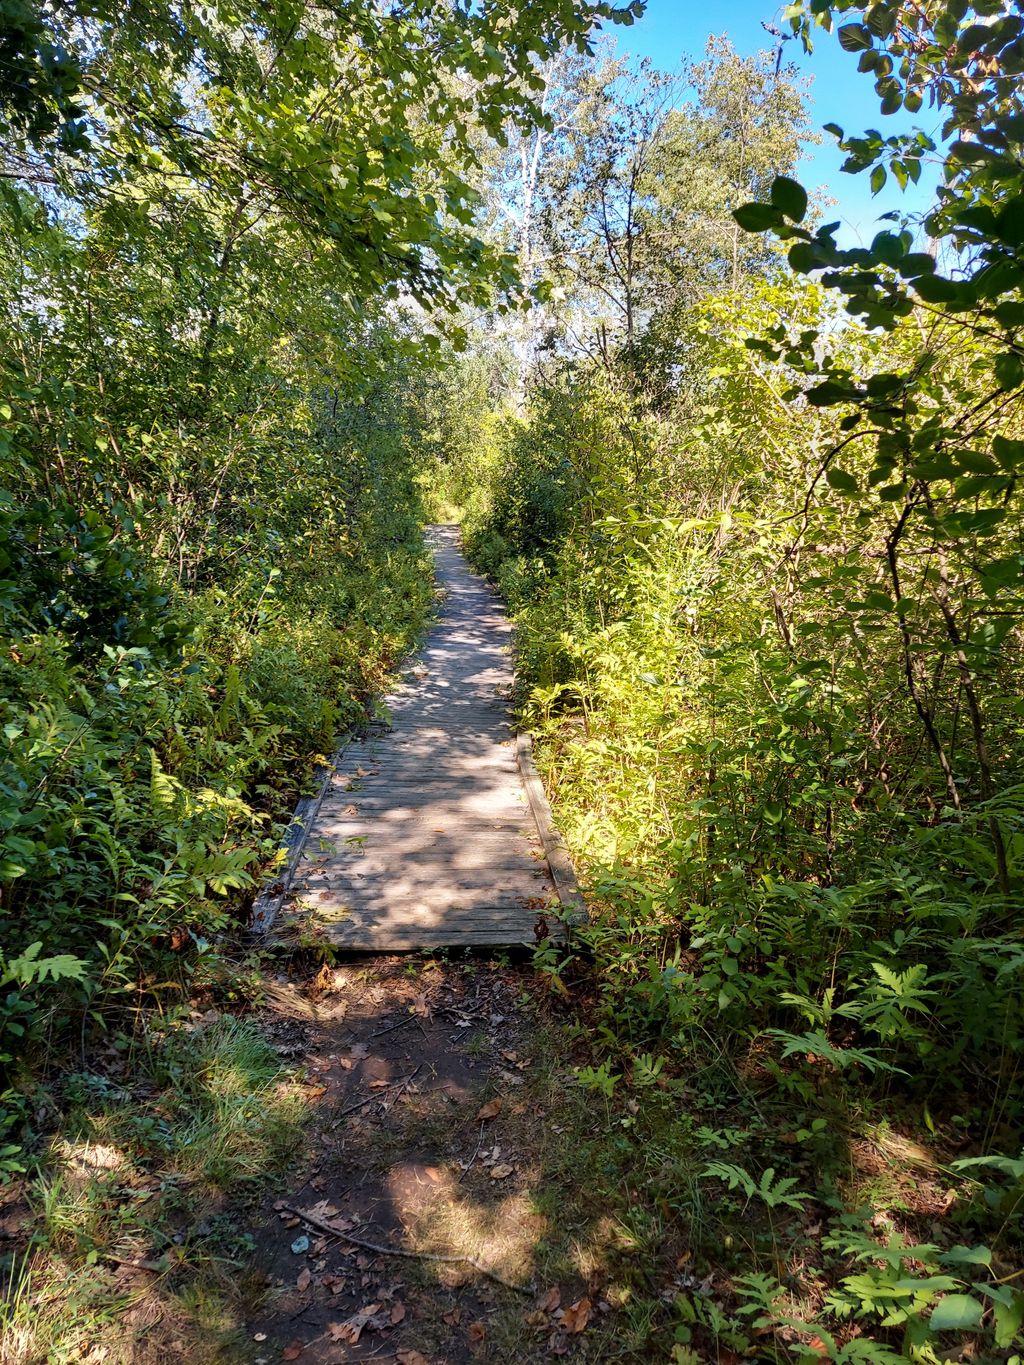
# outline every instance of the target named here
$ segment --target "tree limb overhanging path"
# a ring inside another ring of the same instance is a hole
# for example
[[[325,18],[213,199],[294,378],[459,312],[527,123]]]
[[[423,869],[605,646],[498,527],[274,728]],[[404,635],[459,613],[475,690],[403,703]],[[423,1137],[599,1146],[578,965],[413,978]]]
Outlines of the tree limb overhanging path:
[[[440,525],[427,530],[444,604],[424,646],[396,691],[386,699],[391,729],[348,743],[328,780],[324,796],[309,825],[289,893],[291,913],[314,910],[332,942],[341,949],[372,951],[532,943],[537,935],[560,930],[550,911],[562,898],[575,910],[574,888],[565,884],[566,859],[550,827],[549,813],[523,742],[514,735],[509,707],[513,676],[510,654],[511,626],[495,596],[459,553],[457,527]]]

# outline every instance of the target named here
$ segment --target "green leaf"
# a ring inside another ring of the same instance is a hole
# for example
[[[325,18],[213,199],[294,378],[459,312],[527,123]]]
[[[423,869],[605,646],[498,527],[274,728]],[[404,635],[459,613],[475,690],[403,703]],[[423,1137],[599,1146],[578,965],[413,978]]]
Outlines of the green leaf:
[[[876,88],[882,96],[880,108],[883,115],[891,115],[897,113],[902,106],[903,96],[902,89],[897,81],[890,79],[876,83]]]
[[[970,1330],[980,1327],[985,1309],[983,1304],[975,1297],[965,1294],[948,1294],[934,1307],[929,1320],[929,1328],[933,1331],[959,1331]]]
[[[956,453],[956,461],[959,468],[971,473],[990,475],[999,472],[999,467],[994,459],[983,451],[963,450]]]
[[[150,801],[153,814],[164,817],[174,811],[177,802],[179,787],[175,780],[164,771],[155,750],[150,750],[151,775],[150,780]]]
[[[995,232],[1000,240],[1012,246],[1024,246],[1024,197],[1015,195],[998,214],[996,219]]]
[[[997,357],[994,363],[994,371],[997,381],[1004,390],[1012,390],[1018,387],[1024,380],[1024,364],[1015,352],[1005,352]]]
[[[998,434],[993,439],[992,447],[994,457],[1002,468],[1008,470],[1016,472],[1024,463],[1024,440],[1010,439]]]
[[[831,380],[827,380],[809,389],[806,394],[807,400],[815,406],[825,406],[852,399],[855,395],[849,387]]]
[[[828,483],[833,489],[846,495],[857,495],[860,490],[856,478],[848,472],[832,465],[827,471],[825,476]]]
[[[781,211],[772,205],[752,202],[741,206],[733,212],[733,218],[745,232],[761,232],[771,230],[782,225],[784,220]]]
[[[960,293],[958,285],[954,282],[935,274],[930,274],[915,280],[914,288],[919,297],[925,302],[938,304],[955,302],[959,297]]]
[[[899,272],[904,278],[913,279],[926,274],[934,274],[936,267],[934,258],[926,252],[912,252],[903,257],[898,266]]]
[[[899,267],[905,254],[905,240],[899,235],[892,232],[885,231],[876,235],[871,244],[871,252],[878,260],[887,265]]]
[[[808,198],[806,190],[798,181],[786,176],[776,176],[770,190],[772,204],[794,222],[800,222],[805,217],[808,205]]]
[[[992,1251],[986,1246],[969,1247],[959,1243],[941,1255],[941,1259],[944,1264],[964,1264],[990,1266],[992,1261]]]
[[[1011,1302],[996,1302],[993,1306],[994,1330],[994,1338],[997,1348],[1004,1350],[1014,1345],[1024,1320],[1024,1294],[1019,1291],[1011,1291]]]
[[[857,52],[866,50],[873,46],[873,36],[865,24],[852,23],[838,27],[838,37],[841,47],[848,52]]]
[[[833,263],[834,254],[815,240],[811,242],[797,241],[790,249],[788,253],[789,264],[797,273],[809,273],[814,270],[826,267]]]

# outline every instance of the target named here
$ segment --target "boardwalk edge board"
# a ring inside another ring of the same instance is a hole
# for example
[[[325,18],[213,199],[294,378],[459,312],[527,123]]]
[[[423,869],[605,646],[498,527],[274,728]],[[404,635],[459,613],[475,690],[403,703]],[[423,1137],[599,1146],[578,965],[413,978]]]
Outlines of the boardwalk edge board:
[[[284,854],[284,864],[266,877],[254,901],[248,924],[249,931],[256,935],[266,934],[272,926],[284,903],[288,899],[309,833],[324,801],[325,797],[349,747],[371,736],[381,728],[381,723],[369,721],[364,729],[351,731],[342,738],[330,762],[316,766],[314,775],[317,780],[317,788],[313,794],[299,799],[282,839],[279,852]]]
[[[255,934],[264,934],[269,931],[291,889],[309,831],[318,813],[331,780],[351,739],[346,739],[337,751],[330,765],[320,765],[317,770],[318,788],[311,796],[300,798],[282,840],[280,850],[285,856],[284,866],[266,879],[254,902],[249,919],[249,931]]]
[[[557,897],[564,911],[567,926],[576,926],[587,922],[588,917],[585,903],[579,889],[573,865],[565,845],[554,824],[551,808],[533,756],[533,739],[528,732],[520,731],[515,736],[516,756],[529,804],[538,832]]]

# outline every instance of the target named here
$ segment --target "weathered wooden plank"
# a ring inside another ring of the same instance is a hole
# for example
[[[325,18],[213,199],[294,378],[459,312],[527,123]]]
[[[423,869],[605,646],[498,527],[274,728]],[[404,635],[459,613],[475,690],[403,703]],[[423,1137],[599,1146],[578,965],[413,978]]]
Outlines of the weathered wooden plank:
[[[586,921],[586,909],[578,888],[574,870],[567,850],[554,825],[549,802],[534,761],[532,739],[528,734],[522,733],[517,738],[517,755],[528,799],[534,815],[549,871],[559,899],[571,922],[577,925]]]
[[[509,655],[510,625],[484,582],[471,573],[458,551],[455,527],[430,530],[438,578],[447,591],[446,606],[417,660],[386,702],[391,730],[351,742],[326,787],[293,872],[291,918],[312,912],[338,947],[359,951],[388,951],[449,946],[479,947],[533,943],[539,915],[556,936],[562,933],[549,908],[572,894],[545,804],[536,802],[512,728],[508,702],[513,679]]]

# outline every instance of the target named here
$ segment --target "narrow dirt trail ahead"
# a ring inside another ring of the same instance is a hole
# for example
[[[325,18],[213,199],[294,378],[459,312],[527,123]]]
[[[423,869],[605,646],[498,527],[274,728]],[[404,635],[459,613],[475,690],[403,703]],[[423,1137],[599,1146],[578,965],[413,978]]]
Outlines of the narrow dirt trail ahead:
[[[469,958],[462,963],[392,956],[359,966],[324,967],[313,982],[272,985],[264,1027],[283,1055],[305,1067],[307,1083],[318,1097],[305,1148],[263,1206],[253,1262],[240,1288],[243,1346],[223,1358],[265,1365],[288,1359],[311,1365],[378,1360],[405,1365],[532,1364],[567,1354],[577,1359],[604,1359],[593,1330],[608,1308],[593,1277],[604,1256],[592,1212],[578,1207],[573,1131],[585,1103],[565,1094],[571,1081],[558,1038],[545,1029],[536,975],[527,967]]]
[[[269,984],[265,1026],[283,1056],[301,1066],[317,1107],[304,1150],[293,1155],[287,1177],[264,1205],[250,1281],[242,1286],[243,1360],[266,1365],[283,1359],[321,1365],[373,1359],[413,1365],[543,1361],[594,1346],[596,1322],[612,1311],[597,1292],[594,1214],[579,1205],[572,1124],[590,1120],[586,1097],[575,1091],[563,1035],[545,1026],[547,986],[529,966],[463,951],[530,942],[555,890],[538,832],[555,861],[559,852],[520,775],[510,713],[510,626],[495,596],[458,553],[456,528],[435,526],[428,532],[445,604],[402,686],[387,701],[390,729],[347,747],[307,834],[285,918],[301,926],[303,903],[333,949],[370,955],[328,963],[304,986],[284,976]],[[444,952],[438,957],[384,955],[411,948]],[[570,885],[556,862],[559,889]]]
[[[513,675],[509,651],[511,627],[497,598],[459,553],[457,527],[434,526],[427,533],[444,599],[440,615],[401,686],[385,700],[392,728],[348,745],[309,830],[293,888],[291,913],[310,907],[338,949],[364,951],[533,943],[537,919],[555,893],[517,760],[509,706]]]

